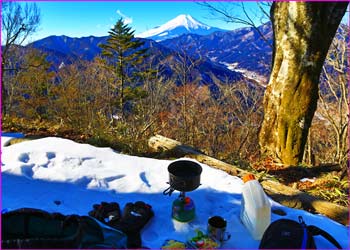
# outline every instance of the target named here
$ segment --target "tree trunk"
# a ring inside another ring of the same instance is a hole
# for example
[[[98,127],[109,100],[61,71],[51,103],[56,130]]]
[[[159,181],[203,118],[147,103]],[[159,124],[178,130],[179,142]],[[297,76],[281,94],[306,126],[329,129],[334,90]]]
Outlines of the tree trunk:
[[[271,8],[271,13],[274,35],[274,45],[273,66],[269,82],[264,96],[264,119],[259,136],[259,141],[262,153],[286,165],[296,165],[302,161],[305,144],[314,113],[317,107],[319,78],[325,58],[338,26],[346,10],[348,2],[274,2]]]

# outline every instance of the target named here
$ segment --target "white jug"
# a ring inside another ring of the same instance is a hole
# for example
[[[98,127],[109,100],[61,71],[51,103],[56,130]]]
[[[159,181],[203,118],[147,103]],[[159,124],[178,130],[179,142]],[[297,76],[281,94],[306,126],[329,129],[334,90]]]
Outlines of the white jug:
[[[262,187],[252,174],[250,174],[243,177],[244,185],[243,183],[242,194],[241,211],[240,216],[241,220],[252,236],[256,240],[260,240],[263,234],[269,225],[271,218],[271,206],[269,201]]]

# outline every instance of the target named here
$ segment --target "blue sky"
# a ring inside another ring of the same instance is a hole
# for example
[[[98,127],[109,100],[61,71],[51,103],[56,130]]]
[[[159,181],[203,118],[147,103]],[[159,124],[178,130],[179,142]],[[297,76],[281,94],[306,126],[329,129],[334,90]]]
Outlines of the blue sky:
[[[188,14],[200,21],[206,24],[223,29],[232,30],[241,27],[242,25],[224,22],[219,16],[213,16],[208,9],[191,0],[183,1],[110,1],[28,1],[30,3],[36,3],[41,12],[41,23],[38,32],[33,35],[27,42],[31,42],[51,35],[64,35],[72,37],[95,36],[106,36],[111,28],[121,16],[123,17],[137,34],[163,24],[181,14]],[[258,9],[256,2],[250,1],[244,3],[245,8],[252,18],[258,23],[260,23],[261,13]],[[223,4],[230,9],[233,14],[237,16],[243,16],[241,7],[239,6],[241,2],[210,2],[217,5]],[[344,22],[348,23],[348,14],[347,13]],[[23,5],[26,1],[20,1]]]
[[[200,21],[211,26],[217,27],[230,30],[238,28],[238,25],[224,22],[219,17],[214,18],[207,9],[192,1],[172,1],[168,2],[156,1],[128,1],[80,1],[76,2],[52,1],[32,1],[37,4],[41,11],[42,20],[39,30],[31,39],[33,41],[52,35],[66,35],[72,37],[78,37],[94,35],[95,36],[103,36],[107,35],[110,28],[122,16],[135,31],[136,34],[163,24],[181,14],[188,14]],[[256,12],[256,3],[252,2],[245,2],[247,9],[253,13]],[[229,3],[234,12],[238,15],[241,15],[241,9],[237,3]]]

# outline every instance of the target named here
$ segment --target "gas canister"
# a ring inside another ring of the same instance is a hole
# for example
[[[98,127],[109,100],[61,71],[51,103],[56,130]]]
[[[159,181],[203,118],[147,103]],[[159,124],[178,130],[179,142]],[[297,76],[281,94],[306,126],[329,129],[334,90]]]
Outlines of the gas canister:
[[[187,222],[193,220],[195,216],[195,207],[194,203],[192,199],[188,197],[184,197],[180,195],[177,199],[173,201],[172,208],[172,217],[176,220],[182,222]]]

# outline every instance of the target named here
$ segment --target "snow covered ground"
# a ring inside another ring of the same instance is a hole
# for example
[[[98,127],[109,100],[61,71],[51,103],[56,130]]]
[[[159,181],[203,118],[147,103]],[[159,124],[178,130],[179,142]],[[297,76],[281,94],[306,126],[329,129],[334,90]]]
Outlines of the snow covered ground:
[[[171,209],[172,201],[177,198],[179,192],[175,191],[171,196],[164,196],[163,192],[168,186],[168,173],[167,168],[171,161],[137,157],[120,154],[109,148],[99,148],[84,144],[79,144],[70,140],[53,137],[18,143],[10,146],[6,146],[7,142],[17,135],[11,134],[7,136],[1,136],[2,153],[1,157],[2,167],[2,211],[26,207],[40,208],[50,212],[59,212],[65,214],[74,214],[87,215],[94,203],[116,201],[123,208],[126,203],[141,200],[152,205],[155,215],[142,232],[143,245],[152,248],[159,248],[166,239],[176,239],[184,242],[197,228],[205,231],[208,218],[214,215],[220,215],[228,221],[227,229],[232,235],[231,239],[223,244],[222,248],[257,248],[260,242],[253,240],[248,232],[240,221],[239,217],[241,198],[241,191],[243,183],[240,178],[231,176],[224,172],[202,164],[201,184],[197,190],[186,193],[194,200],[196,207],[196,219],[189,223],[176,222],[171,219]],[[272,207],[284,210],[287,215],[283,217],[272,213],[272,221],[282,218],[290,218],[297,221],[298,216],[302,215],[306,223],[316,225],[327,231],[337,239],[344,248],[349,248],[349,239],[348,228],[321,215],[313,215],[304,211],[285,207],[271,200]],[[318,248],[334,248],[330,243],[318,236],[316,242]]]

